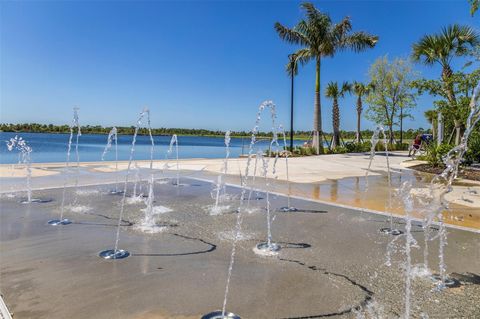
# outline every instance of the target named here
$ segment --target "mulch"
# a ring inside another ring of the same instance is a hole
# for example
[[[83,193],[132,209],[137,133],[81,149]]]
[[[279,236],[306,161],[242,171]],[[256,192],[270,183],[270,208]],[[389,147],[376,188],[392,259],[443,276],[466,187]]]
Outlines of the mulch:
[[[458,177],[460,178],[477,181],[480,181],[480,170],[476,170],[467,168],[460,168],[459,171]],[[433,174],[439,174],[443,172],[444,168],[443,166],[434,167],[428,164],[420,164],[413,166],[412,166],[408,168],[414,169],[418,171],[425,172]]]

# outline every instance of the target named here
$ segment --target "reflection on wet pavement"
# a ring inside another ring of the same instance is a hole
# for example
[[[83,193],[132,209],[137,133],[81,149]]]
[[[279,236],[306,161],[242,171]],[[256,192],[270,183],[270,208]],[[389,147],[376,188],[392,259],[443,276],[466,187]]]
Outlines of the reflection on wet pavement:
[[[414,188],[427,189],[432,175],[410,170],[400,170],[397,172],[392,172],[392,184],[394,189],[392,193],[391,205],[389,205],[389,195],[388,180],[386,174],[382,175],[368,176],[368,188],[365,181],[365,177],[352,177],[316,183],[295,183],[291,182],[289,186],[285,181],[276,181],[273,183],[275,192],[287,195],[328,202],[351,206],[365,209],[385,212],[403,216],[404,212],[403,202],[396,195],[396,190],[404,181],[411,181]],[[446,223],[454,225],[473,228],[480,229],[480,208],[456,204],[450,204],[450,210],[444,212],[444,219]],[[423,206],[421,201],[422,199],[419,195],[416,202],[417,209],[413,217],[419,218],[423,218],[420,207]],[[228,181],[233,184],[238,184],[238,177],[233,176],[229,176]],[[476,186],[467,182],[460,182],[455,185],[464,186]],[[261,189],[263,181],[257,181],[255,186]],[[204,177],[208,178],[209,174],[203,173]]]

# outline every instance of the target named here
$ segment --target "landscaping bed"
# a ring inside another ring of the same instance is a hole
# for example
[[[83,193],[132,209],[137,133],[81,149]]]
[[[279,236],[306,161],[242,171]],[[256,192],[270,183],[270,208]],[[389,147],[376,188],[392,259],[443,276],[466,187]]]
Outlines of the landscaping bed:
[[[459,171],[458,177],[465,179],[473,180],[476,181],[480,181],[480,170],[471,168],[460,168]],[[425,172],[433,174],[438,174],[442,173],[445,168],[442,166],[437,166],[435,167],[429,164],[421,164],[413,166],[412,166],[408,168],[414,169],[418,171]]]

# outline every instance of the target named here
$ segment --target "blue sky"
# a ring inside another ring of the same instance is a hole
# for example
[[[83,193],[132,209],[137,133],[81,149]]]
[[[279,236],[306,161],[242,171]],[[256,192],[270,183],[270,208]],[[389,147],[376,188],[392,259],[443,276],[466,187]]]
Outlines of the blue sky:
[[[72,106],[80,106],[80,123],[95,125],[133,125],[138,114],[145,105],[152,110],[152,126],[244,130],[252,129],[257,107],[263,100],[272,99],[277,105],[280,122],[288,124],[290,83],[284,71],[287,56],[295,48],[281,41],[272,26],[277,21],[292,27],[302,16],[298,1],[273,2],[193,1],[188,2],[138,1],[0,2],[0,101],[1,105],[0,122],[30,122],[70,124]],[[378,57],[387,54],[391,57],[409,57],[412,43],[425,34],[437,32],[444,26],[453,23],[467,24],[479,28],[478,17],[470,18],[468,0],[450,1],[314,1],[318,8],[329,13],[336,22],[346,15],[351,16],[354,30],[363,30],[378,35],[380,39],[376,48],[359,54],[344,52],[322,63],[322,90],[329,81],[367,81],[368,66]],[[308,130],[312,128],[314,89],[314,64],[302,67],[296,81],[296,129]],[[348,97],[340,101],[342,129],[355,130],[354,97]],[[418,98],[418,108],[414,111],[415,121],[406,121],[405,128],[428,127],[422,113],[432,105],[431,97]],[[331,102],[322,97],[323,123],[325,131],[331,131]],[[440,75],[440,67],[427,68],[416,64],[417,70],[425,77],[434,78]],[[372,128],[373,124],[363,120],[363,128]]]

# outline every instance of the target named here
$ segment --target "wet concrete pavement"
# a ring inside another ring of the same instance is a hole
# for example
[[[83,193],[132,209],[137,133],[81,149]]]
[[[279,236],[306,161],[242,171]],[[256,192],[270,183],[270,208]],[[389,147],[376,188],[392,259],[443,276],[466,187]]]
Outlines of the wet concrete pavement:
[[[37,190],[34,197],[52,198],[53,202],[40,204],[18,204],[18,197],[1,196],[0,255],[0,289],[16,318],[200,318],[202,314],[221,308],[236,217],[234,211],[239,205],[237,188],[227,188],[235,199],[222,204],[230,207],[226,214],[213,216],[209,213],[213,200],[209,194],[213,187],[207,182],[182,178],[183,187],[174,187],[170,180],[160,181],[155,186],[155,204],[169,207],[173,211],[157,215],[157,224],[169,226],[157,234],[145,234],[135,229],[143,216],[144,203],[127,204],[119,247],[130,251],[133,255],[123,260],[107,261],[96,256],[99,251],[113,247],[120,196],[106,195],[111,185],[81,187],[77,204],[66,211],[66,217],[74,220],[73,224],[61,227],[46,226],[47,219],[58,217],[61,189]],[[398,236],[392,244],[392,237],[378,232],[388,224],[388,217],[304,200],[292,199],[292,204],[305,212],[277,213],[273,225],[273,240],[283,246],[278,258],[260,258],[251,251],[255,244],[266,239],[265,201],[251,201],[251,210],[243,213],[242,237],[238,245],[227,308],[245,318],[355,318],[356,312],[381,314],[379,318],[395,318],[402,314],[404,307],[404,236]],[[419,277],[414,280],[413,312],[417,318],[423,313],[433,318],[474,318],[480,316],[480,237],[479,233],[450,229],[446,251],[447,272],[464,280],[460,287],[437,292],[433,290],[434,284],[429,278]],[[423,231],[416,222],[413,234],[420,248],[412,250],[415,265],[423,261]],[[437,240],[430,243],[429,262],[435,272],[437,268]],[[272,208],[285,206],[286,197],[273,196]],[[391,247],[392,267],[385,266],[387,246]],[[67,204],[74,199],[74,189],[68,188]],[[397,219],[398,228],[403,229],[403,221]]]

